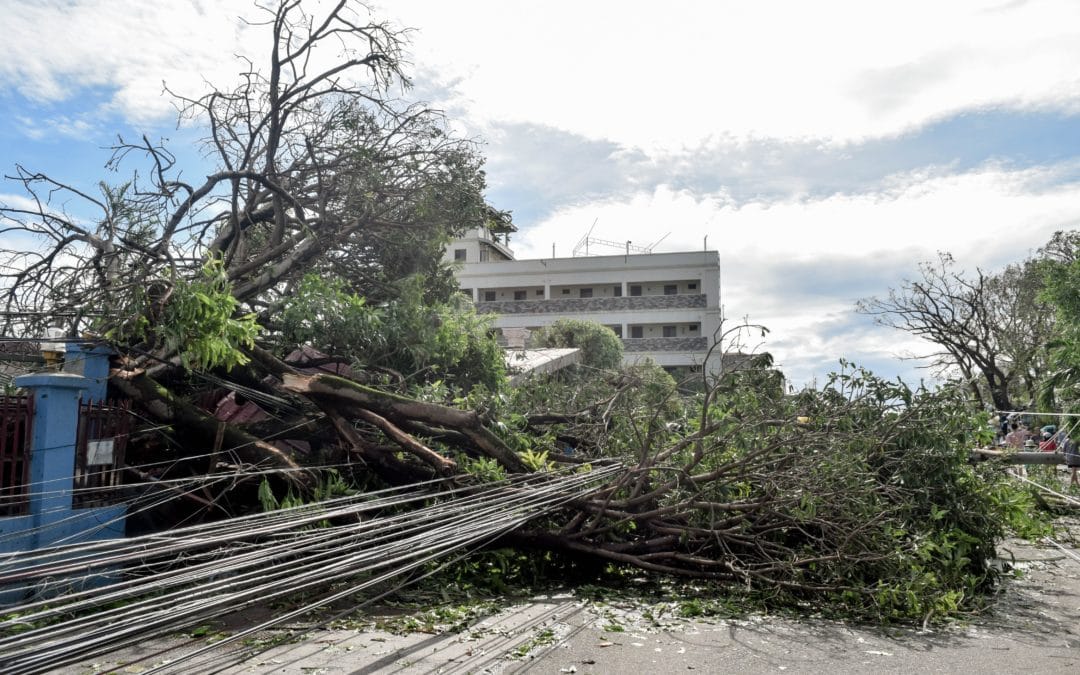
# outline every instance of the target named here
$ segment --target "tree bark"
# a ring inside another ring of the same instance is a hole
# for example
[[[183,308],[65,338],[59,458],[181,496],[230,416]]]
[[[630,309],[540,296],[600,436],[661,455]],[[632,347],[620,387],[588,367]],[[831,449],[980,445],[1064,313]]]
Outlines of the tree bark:
[[[159,383],[142,373],[131,374],[127,372],[113,370],[109,382],[138,403],[159,421],[182,427],[185,433],[192,433],[205,440],[205,447],[212,447],[219,433],[219,420],[181,399]],[[247,463],[264,466],[268,463],[277,468],[286,470],[285,474],[289,480],[302,485],[310,485],[310,476],[284,451],[258,438],[241,431],[234,425],[225,425],[222,439],[226,450],[234,453]]]
[[[465,411],[432,403],[423,402],[364,386],[346,379],[330,375],[307,376],[287,373],[283,377],[285,390],[315,397],[328,397],[366,409],[393,420],[401,419],[447,427],[468,437],[483,454],[494,459],[510,472],[523,473],[530,471],[519,457],[504,444],[501,439],[485,427],[475,411]]]

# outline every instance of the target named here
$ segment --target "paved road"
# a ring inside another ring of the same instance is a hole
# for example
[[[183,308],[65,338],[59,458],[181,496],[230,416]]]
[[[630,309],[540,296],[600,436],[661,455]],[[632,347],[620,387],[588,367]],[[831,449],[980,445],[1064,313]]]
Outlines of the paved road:
[[[670,608],[614,605],[580,600],[570,595],[535,599],[532,603],[507,607],[478,621],[461,633],[395,635],[372,629],[314,629],[300,625],[214,650],[208,660],[180,663],[166,671],[181,673],[305,673],[309,674],[532,673],[829,673],[833,675],[872,673],[1080,673],[1080,564],[1054,549],[1010,541],[1002,553],[1015,556],[1023,577],[1007,582],[991,616],[981,617],[968,625],[928,631],[910,629],[886,631],[825,621],[793,621],[769,617],[709,622],[678,619]],[[68,672],[140,672],[205,644],[206,637],[155,642],[90,663]],[[272,646],[274,639],[293,641]]]

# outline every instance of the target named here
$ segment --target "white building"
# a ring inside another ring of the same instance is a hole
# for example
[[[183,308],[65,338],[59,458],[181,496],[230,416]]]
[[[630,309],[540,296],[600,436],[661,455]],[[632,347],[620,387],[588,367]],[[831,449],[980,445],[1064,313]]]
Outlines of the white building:
[[[523,260],[515,260],[507,238],[480,227],[448,245],[445,260],[458,263],[456,277],[464,293],[471,297],[480,312],[496,314],[496,328],[539,328],[562,318],[592,320],[610,327],[622,338],[626,363],[632,363],[647,357],[664,367],[701,367],[721,322],[719,252],[706,250],[694,252],[633,254]]]

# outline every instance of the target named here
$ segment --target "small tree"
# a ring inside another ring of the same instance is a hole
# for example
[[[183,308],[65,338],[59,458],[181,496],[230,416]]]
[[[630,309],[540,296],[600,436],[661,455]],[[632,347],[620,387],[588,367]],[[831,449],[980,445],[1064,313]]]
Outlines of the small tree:
[[[586,366],[602,369],[615,369],[622,363],[623,351],[622,342],[611,329],[596,322],[571,319],[561,319],[548,326],[543,328],[530,336],[533,345],[538,347],[561,348],[581,348],[581,363]]]
[[[1042,398],[1047,406],[1058,404],[1074,409],[1080,402],[1080,232],[1063,233],[1059,231],[1044,249],[1046,254],[1040,268],[1043,275],[1044,286],[1041,298],[1053,308],[1057,320],[1048,346],[1049,366],[1049,375],[1042,383],[1041,392]]]

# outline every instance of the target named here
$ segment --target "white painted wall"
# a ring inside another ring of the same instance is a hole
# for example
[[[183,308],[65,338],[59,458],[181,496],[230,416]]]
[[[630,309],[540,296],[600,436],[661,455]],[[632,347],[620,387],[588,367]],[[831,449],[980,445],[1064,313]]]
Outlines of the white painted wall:
[[[706,308],[664,308],[645,310],[599,311],[560,314],[547,313],[504,314],[496,317],[495,324],[499,328],[534,327],[549,325],[561,318],[580,318],[623,327],[623,338],[630,338],[630,326],[642,325],[644,337],[663,337],[663,325],[677,325],[677,337],[706,337],[710,341],[721,323],[719,255],[717,251],[686,252],[478,262],[479,251],[474,255],[468,254],[469,262],[459,266],[456,274],[460,287],[472,289],[474,300],[485,301],[485,291],[495,291],[496,301],[514,301],[514,291],[526,291],[526,300],[580,298],[580,288],[593,288],[593,298],[614,297],[616,285],[620,288],[623,297],[630,297],[630,286],[642,285],[642,296],[663,295],[665,285],[676,284],[679,294],[705,294]],[[628,364],[649,357],[661,365],[700,365],[706,354],[697,352],[635,352],[625,354]],[[451,243],[446,254],[452,259],[454,249],[468,241]],[[699,326],[697,331],[689,331],[690,324]]]

